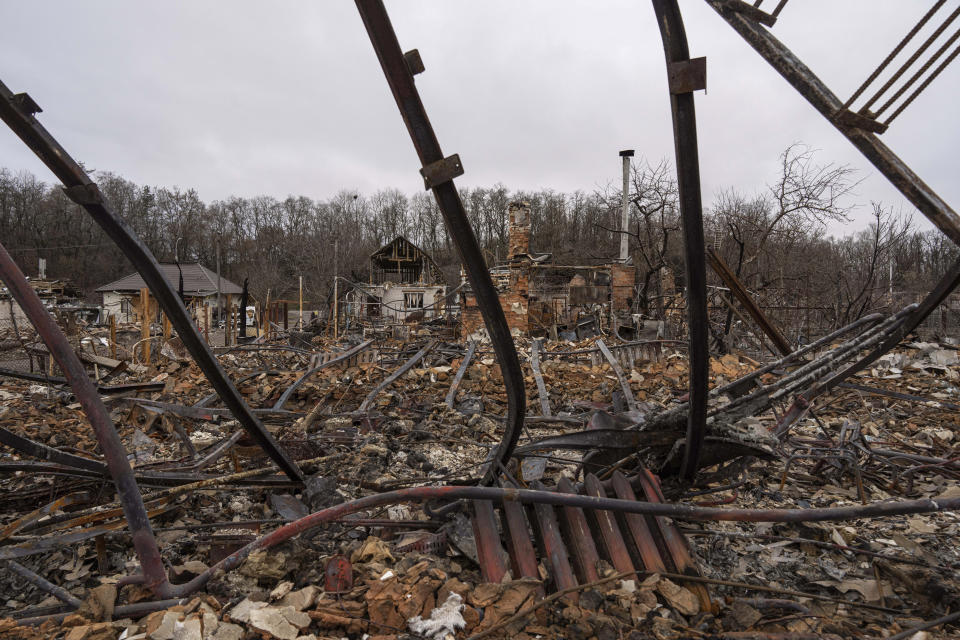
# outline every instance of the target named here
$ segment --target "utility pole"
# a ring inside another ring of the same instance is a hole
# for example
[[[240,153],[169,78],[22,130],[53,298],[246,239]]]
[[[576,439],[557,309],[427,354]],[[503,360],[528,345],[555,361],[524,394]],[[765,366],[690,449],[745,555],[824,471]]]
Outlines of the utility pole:
[[[629,257],[629,190],[629,183],[631,163],[631,158],[634,154],[634,150],[623,150],[618,153],[622,159],[623,184],[621,205],[622,207],[622,216],[619,261],[625,264]]]
[[[220,244],[219,235],[216,242],[216,262],[217,284],[217,296],[216,300],[217,318],[218,321],[222,319],[223,314],[221,306],[221,267]],[[226,327],[225,329],[224,337],[226,338]]]
[[[334,290],[333,311],[334,333],[334,338],[338,340],[338,240],[335,240],[334,249]]]
[[[889,294],[892,305],[893,300],[893,285],[894,263],[894,248],[892,228],[893,223],[891,221],[891,227],[888,232],[889,236],[888,247],[888,268],[889,274],[888,278]]]

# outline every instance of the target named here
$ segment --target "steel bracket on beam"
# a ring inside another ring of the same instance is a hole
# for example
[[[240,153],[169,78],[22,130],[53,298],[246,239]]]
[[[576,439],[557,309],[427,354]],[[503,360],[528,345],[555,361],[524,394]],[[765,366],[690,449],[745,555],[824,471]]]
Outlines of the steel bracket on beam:
[[[87,205],[100,204],[104,202],[103,196],[97,184],[93,183],[81,184],[69,187],[64,187],[63,192],[70,200],[79,205]]]
[[[853,112],[847,109],[839,109],[832,114],[830,118],[837,126],[848,128],[855,128],[876,133],[882,134],[888,129],[888,125],[880,122],[868,116]]]
[[[773,27],[777,20],[777,18],[753,6],[742,0],[723,0],[721,4],[724,8],[738,13],[768,27]]]
[[[449,182],[465,173],[458,154],[454,154],[441,160],[434,162],[423,167],[420,172],[424,179],[425,186],[425,190],[430,190],[444,183]]]
[[[22,113],[27,116],[30,116],[43,111],[39,106],[27,93],[24,92],[13,95],[11,100],[14,106]]]
[[[413,76],[417,75],[425,71],[425,67],[419,52],[417,49],[413,49],[404,53],[403,57],[409,72]]]
[[[676,95],[701,90],[706,90],[706,57],[692,59],[668,63],[668,82],[670,94]]]

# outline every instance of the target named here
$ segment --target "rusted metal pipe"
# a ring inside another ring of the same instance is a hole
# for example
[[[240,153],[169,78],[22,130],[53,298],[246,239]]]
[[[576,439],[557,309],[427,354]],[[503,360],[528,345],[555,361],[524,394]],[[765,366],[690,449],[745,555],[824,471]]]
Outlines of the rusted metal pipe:
[[[52,583],[20,564],[15,561],[11,560],[5,564],[11,571],[43,591],[52,595],[63,602],[76,608],[78,608],[82,605],[82,601],[74,596],[64,589]]]
[[[798,522],[844,520],[957,510],[960,506],[960,498],[937,500],[926,499],[888,502],[861,506],[803,509],[728,509],[594,497],[549,491],[473,486],[441,486],[403,489],[365,497],[319,511],[291,523],[255,540],[186,583],[178,585],[167,585],[167,589],[160,597],[182,597],[197,591],[218,571],[228,571],[238,567],[252,552],[272,547],[313,528],[357,512],[403,502],[423,502],[431,500],[483,500],[564,506],[666,517],[697,521]]]
[[[142,497],[127,458],[127,454],[108,412],[80,360],[34,290],[2,244],[0,244],[0,277],[42,338],[52,356],[59,365],[89,420],[102,450],[107,467],[114,482],[143,572],[151,589],[161,589],[168,584],[161,556],[153,533]]]

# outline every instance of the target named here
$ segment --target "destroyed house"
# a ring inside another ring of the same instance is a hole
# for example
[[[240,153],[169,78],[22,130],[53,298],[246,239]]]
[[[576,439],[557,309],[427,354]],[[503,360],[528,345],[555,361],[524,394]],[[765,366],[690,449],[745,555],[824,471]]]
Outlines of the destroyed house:
[[[574,330],[585,321],[595,328],[629,323],[636,269],[632,265],[615,262],[598,265],[558,265],[550,253],[531,253],[531,224],[529,203],[513,202],[508,207],[508,262],[489,269],[511,332],[524,334],[553,335],[562,330]],[[464,287],[462,321],[464,337],[472,336],[483,326],[475,298],[468,287]]]
[[[371,254],[369,264],[369,284],[356,283],[346,297],[348,315],[363,322],[402,322],[435,318],[443,313],[442,306],[446,291],[442,273],[431,256],[401,235]]]

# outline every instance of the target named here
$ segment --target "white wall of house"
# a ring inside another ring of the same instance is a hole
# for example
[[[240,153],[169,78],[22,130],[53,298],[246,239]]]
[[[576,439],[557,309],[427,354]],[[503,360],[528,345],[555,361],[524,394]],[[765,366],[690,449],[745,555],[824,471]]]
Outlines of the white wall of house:
[[[443,308],[434,310],[433,305],[445,296],[445,286],[422,286],[397,284],[382,287],[382,316],[402,321],[410,314],[420,311],[424,311],[424,319],[430,319],[443,312]]]
[[[103,312],[102,317],[106,320],[111,315],[116,316],[119,322],[129,322],[133,319],[129,309],[129,305],[122,305],[123,296],[117,292],[106,292],[101,295],[103,295]]]
[[[119,292],[103,292],[102,313],[103,322],[107,322],[110,315],[115,315],[118,322],[131,322],[136,321],[139,298],[139,294],[134,294]],[[204,305],[212,308],[216,308],[216,293],[203,298]],[[234,296],[233,305],[237,305],[236,296]],[[225,304],[226,299],[224,295],[221,302]]]

